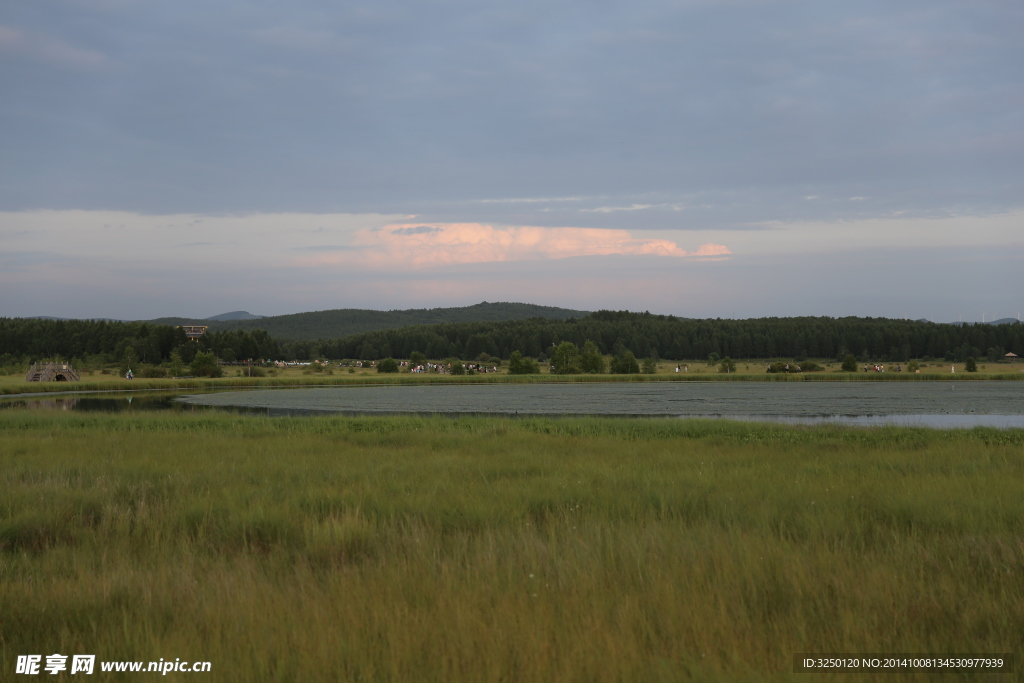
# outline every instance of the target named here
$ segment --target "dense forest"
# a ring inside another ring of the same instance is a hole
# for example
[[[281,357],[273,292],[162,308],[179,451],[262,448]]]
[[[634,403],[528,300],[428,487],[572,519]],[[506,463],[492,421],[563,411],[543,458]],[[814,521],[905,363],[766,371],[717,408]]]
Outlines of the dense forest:
[[[769,318],[743,320],[687,319],[643,313],[601,311],[581,318],[564,320],[535,319],[489,323],[480,322],[407,327],[312,342],[292,341],[281,344],[285,356],[299,358],[314,357],[372,359],[388,357],[406,358],[415,350],[431,358],[459,357],[465,359],[476,358],[482,353],[503,358],[518,350],[525,356],[544,359],[558,342],[571,341],[580,347],[590,339],[604,354],[630,350],[638,357],[657,357],[670,360],[705,359],[712,354],[746,359],[795,358],[841,358],[850,352],[864,360],[898,361],[926,357],[962,360],[967,356],[1001,358],[1008,350],[1024,356],[1024,327],[1020,324],[990,325],[956,325],[878,318],[831,318],[825,317]]]
[[[300,340],[330,339],[379,330],[399,328],[412,325],[431,325],[447,323],[482,322],[493,322],[541,317],[558,320],[586,316],[589,312],[531,304],[503,302],[483,303],[462,307],[381,311],[362,309],[338,309],[250,319],[217,321],[179,318],[164,318],[148,321],[153,324],[179,325],[196,324],[209,326],[212,331],[239,330],[264,330],[274,338]]]
[[[556,320],[544,318],[490,322],[469,322],[411,326],[314,341],[276,339],[264,330],[212,330],[197,342],[188,342],[181,330],[169,325],[101,321],[0,318],[0,367],[14,368],[45,358],[60,358],[95,365],[120,362],[128,355],[145,364],[159,364],[169,360],[172,352],[188,364],[199,350],[211,351],[224,361],[253,358],[310,360],[316,358],[374,360],[387,357],[408,358],[414,351],[435,359],[454,357],[473,360],[483,353],[507,360],[515,350],[528,357],[546,359],[559,342],[570,341],[580,347],[591,340],[603,354],[619,355],[627,349],[640,358],[656,357],[670,360],[705,359],[712,355],[742,359],[802,358],[841,358],[850,352],[862,360],[899,361],[927,357],[961,361],[968,357],[1000,360],[1008,350],[1024,357],[1024,326],[1019,323],[954,325],[879,318],[767,318],[746,320],[688,319],[642,313],[602,311],[576,319]]]
[[[188,341],[184,333],[175,326],[132,322],[115,322],[99,320],[68,320],[0,318],[0,368],[19,368],[41,359],[56,358],[75,361],[79,364],[100,366],[121,361],[131,348],[131,356],[140,362],[155,365],[169,360],[173,351],[185,362],[190,362],[198,351],[209,350],[239,358],[275,358],[281,354],[280,345],[264,331],[217,331],[209,333],[197,343]]]

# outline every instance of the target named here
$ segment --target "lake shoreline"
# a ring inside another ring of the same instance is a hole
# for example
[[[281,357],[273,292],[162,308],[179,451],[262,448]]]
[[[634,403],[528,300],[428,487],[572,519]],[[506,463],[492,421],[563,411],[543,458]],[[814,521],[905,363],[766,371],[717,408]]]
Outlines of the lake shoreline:
[[[1009,382],[1024,381],[1024,370],[1017,373],[982,374],[962,373],[953,374],[869,373],[732,374],[654,375],[511,375],[503,374],[468,376],[432,375],[381,375],[376,377],[256,378],[205,379],[199,378],[172,380],[150,379],[63,383],[30,383],[0,387],[0,397],[12,397],[43,393],[59,394],[190,389],[220,389],[326,387],[393,385],[455,385],[564,383],[745,382],[757,383],[826,382],[856,383],[875,382]]]

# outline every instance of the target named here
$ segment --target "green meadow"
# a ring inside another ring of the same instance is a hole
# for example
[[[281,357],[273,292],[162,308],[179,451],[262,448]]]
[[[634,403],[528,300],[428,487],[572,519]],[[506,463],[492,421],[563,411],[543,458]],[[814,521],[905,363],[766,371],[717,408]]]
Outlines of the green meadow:
[[[849,680],[851,675],[792,674],[793,653],[1020,653],[1024,621],[1024,430],[803,427],[698,420],[434,418],[256,418],[213,413],[78,414],[11,409],[0,413],[0,679],[25,679],[13,674],[18,654],[95,654],[99,660],[202,660],[212,662],[210,674],[169,674],[169,679],[240,681],[514,681]],[[927,676],[927,680],[957,679],[950,673]],[[890,678],[920,680],[920,673]]]

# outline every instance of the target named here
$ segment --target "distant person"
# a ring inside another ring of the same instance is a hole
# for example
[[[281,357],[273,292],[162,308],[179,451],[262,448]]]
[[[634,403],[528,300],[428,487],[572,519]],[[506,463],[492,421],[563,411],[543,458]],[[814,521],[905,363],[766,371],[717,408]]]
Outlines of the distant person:
[[[951,373],[955,373],[955,365],[951,365]]]
[[[675,369],[675,373],[679,373],[680,371],[680,367],[678,364],[677,367]]]
[[[133,379],[133,374],[130,367],[126,373],[125,377],[128,381]]]

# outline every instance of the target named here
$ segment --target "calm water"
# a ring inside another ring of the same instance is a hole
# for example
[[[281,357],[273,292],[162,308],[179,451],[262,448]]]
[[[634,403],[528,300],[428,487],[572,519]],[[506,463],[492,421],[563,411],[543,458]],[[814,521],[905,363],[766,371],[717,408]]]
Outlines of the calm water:
[[[274,389],[185,393],[180,391],[131,394],[25,397],[0,401],[0,407],[16,408],[35,407],[79,411],[221,410],[269,416],[398,414],[447,415],[481,414],[498,415],[598,415],[720,418],[801,423],[833,422],[860,425],[899,424],[948,428],[982,426],[1024,428],[1024,382],[1019,382],[823,383],[662,382],[629,384],[617,383],[490,385],[424,385]]]
[[[255,392],[230,392],[180,397],[179,401],[189,405],[232,407],[271,415],[313,413],[376,414],[620,415],[627,416],[718,417],[796,422],[836,421],[857,424],[891,423],[965,427],[979,425],[1024,427],[1024,382],[895,383],[817,383],[662,382],[630,384],[616,383],[492,385],[422,385],[289,389]]]

